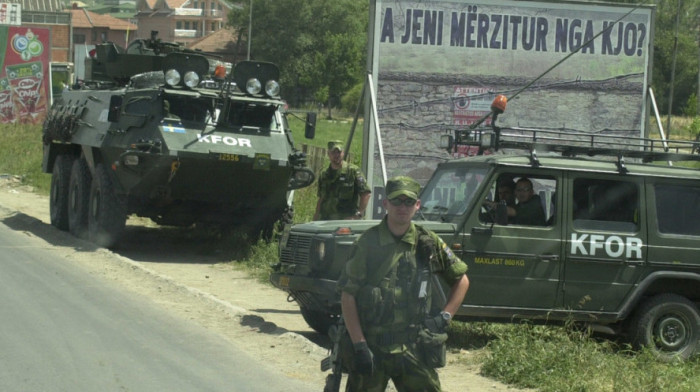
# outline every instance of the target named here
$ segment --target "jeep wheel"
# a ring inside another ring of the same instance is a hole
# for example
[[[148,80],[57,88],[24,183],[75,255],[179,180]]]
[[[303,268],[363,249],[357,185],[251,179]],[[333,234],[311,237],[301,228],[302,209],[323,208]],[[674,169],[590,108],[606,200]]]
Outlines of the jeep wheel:
[[[309,309],[300,305],[300,310],[303,317],[306,322],[311,328],[319,333],[326,335],[331,325],[334,325],[337,321],[340,315],[334,314],[330,314],[326,312],[322,311]]]
[[[71,170],[75,157],[71,155],[61,154],[56,157],[53,167],[50,188],[50,218],[51,224],[61,230],[65,231],[69,229],[68,216],[68,193]]]
[[[696,351],[700,334],[700,315],[695,304],[684,297],[673,294],[662,294],[651,298],[642,303],[630,324],[632,341],[636,348],[647,347],[654,351],[662,360],[669,361],[677,358],[685,360],[691,357]]]
[[[113,246],[117,241],[124,229],[126,220],[126,207],[116,194],[108,172],[104,165],[100,164],[96,167],[90,191],[88,222],[90,240],[97,244],[108,248]]]
[[[81,158],[74,161],[71,169],[68,196],[68,226],[70,233],[79,238],[87,238],[89,198],[92,178],[86,160]]]

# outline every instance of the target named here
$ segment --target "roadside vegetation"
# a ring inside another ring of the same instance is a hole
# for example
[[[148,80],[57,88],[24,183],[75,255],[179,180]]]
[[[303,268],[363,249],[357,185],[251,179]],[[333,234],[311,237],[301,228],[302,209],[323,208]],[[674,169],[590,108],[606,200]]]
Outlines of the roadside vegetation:
[[[475,355],[459,356],[460,361],[468,361],[471,366],[479,367],[482,375],[519,388],[529,388],[540,391],[625,391],[694,392],[700,389],[700,357],[688,362],[663,363],[658,361],[647,351],[635,351],[623,341],[599,336],[576,325],[552,326],[533,325],[528,323],[504,324],[477,322],[454,322],[450,328],[449,349],[454,352],[469,351]],[[22,184],[32,186],[37,193],[48,195],[50,187],[50,176],[41,172],[42,149],[40,126],[13,125],[0,125],[4,140],[0,147],[0,175],[15,175],[21,179]],[[277,260],[277,244],[259,241],[250,246],[246,239],[234,236],[225,239],[238,249],[231,264],[235,268],[243,268],[262,281],[267,281],[271,268],[271,260]],[[303,139],[303,122],[291,117],[290,122],[297,143],[322,147],[331,139],[346,140],[352,124],[352,118],[345,121],[319,120],[315,140]],[[310,221],[316,205],[316,184],[295,192],[295,222]],[[672,119],[673,138],[694,139],[700,132],[700,117]],[[362,153],[360,121],[357,126],[350,153],[358,164]],[[651,137],[658,137],[658,132],[651,130]]]

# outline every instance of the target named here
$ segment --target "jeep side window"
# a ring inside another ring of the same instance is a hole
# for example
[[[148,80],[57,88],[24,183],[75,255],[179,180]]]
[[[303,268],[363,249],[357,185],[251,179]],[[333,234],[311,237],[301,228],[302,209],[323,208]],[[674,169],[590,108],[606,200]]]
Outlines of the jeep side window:
[[[658,225],[659,231],[662,233],[700,236],[700,187],[696,186],[691,186],[656,184],[654,188]]]
[[[505,201],[508,211],[508,224],[530,226],[551,226],[554,222],[556,209],[554,204],[556,185],[556,180],[550,177],[525,176],[521,173],[511,173],[507,172],[500,174],[492,184],[487,200],[483,202],[482,210],[479,216],[481,223],[492,223],[495,218],[495,203]]]
[[[573,216],[573,224],[575,229],[582,229],[636,232],[638,225],[639,203],[639,190],[637,184],[625,181],[583,178],[574,179],[574,187],[572,196]]]

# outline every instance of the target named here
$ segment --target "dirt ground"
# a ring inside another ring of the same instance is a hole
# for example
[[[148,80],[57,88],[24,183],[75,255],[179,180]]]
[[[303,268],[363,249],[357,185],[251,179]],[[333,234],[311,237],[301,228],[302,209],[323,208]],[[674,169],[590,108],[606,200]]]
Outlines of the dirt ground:
[[[20,186],[17,177],[3,174],[0,178],[0,220],[12,229],[44,239],[58,256],[86,270],[97,278],[113,281],[172,312],[212,330],[292,377],[305,381],[322,389],[326,373],[320,372],[320,360],[328,354],[329,343],[327,338],[311,330],[304,322],[294,302],[288,302],[285,293],[250,277],[230,263],[224,244],[216,240],[192,234],[191,230],[156,227],[138,219],[129,219],[124,239],[114,251],[104,249],[60,231],[50,225],[48,198],[34,193],[31,188]],[[477,351],[448,352],[448,365],[439,371],[444,391],[519,391],[496,381],[481,376],[473,358],[484,353]]]

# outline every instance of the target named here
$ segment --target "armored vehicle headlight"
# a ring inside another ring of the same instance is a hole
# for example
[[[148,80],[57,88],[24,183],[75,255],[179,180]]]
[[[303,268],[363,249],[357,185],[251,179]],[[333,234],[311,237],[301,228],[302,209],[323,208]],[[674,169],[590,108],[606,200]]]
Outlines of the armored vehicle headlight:
[[[246,91],[250,94],[258,94],[261,90],[261,86],[262,88],[260,81],[256,78],[250,78],[246,83]]]
[[[177,70],[173,69],[169,69],[165,74],[165,79],[167,84],[172,86],[176,86],[180,83],[181,77],[180,73]]]
[[[184,77],[184,81],[185,85],[191,88],[192,88],[196,87],[199,83],[200,82],[200,78],[198,74],[193,71],[189,71],[185,73]]]
[[[279,83],[274,80],[270,80],[266,83],[265,87],[265,91],[268,96],[273,97],[279,96],[280,90],[280,88]]]

